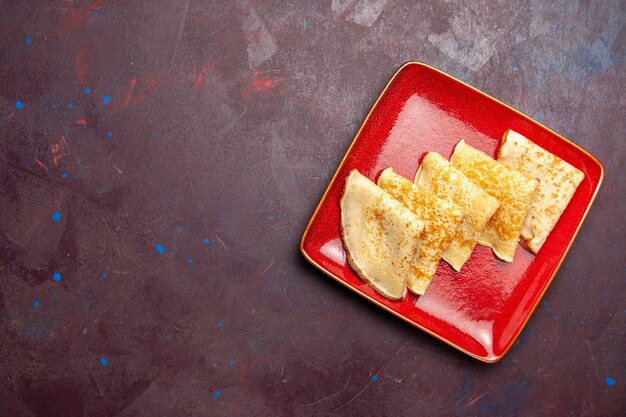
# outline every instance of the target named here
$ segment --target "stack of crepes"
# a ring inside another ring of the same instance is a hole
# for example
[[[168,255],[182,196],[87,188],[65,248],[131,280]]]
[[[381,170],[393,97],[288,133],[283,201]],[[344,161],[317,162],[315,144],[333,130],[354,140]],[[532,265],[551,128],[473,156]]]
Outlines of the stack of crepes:
[[[584,177],[582,172],[514,131],[508,130],[504,135],[496,160],[460,140],[449,161],[438,153],[430,152],[425,155],[413,182],[395,173],[392,168],[385,169],[380,175],[376,184],[355,170],[348,175],[341,200],[341,235],[349,263],[361,278],[382,295],[393,300],[402,299],[406,287],[418,296],[425,293],[442,258],[459,272],[478,244],[491,247],[495,255],[503,261],[512,262],[519,242],[527,249],[536,254],[545,242]]]

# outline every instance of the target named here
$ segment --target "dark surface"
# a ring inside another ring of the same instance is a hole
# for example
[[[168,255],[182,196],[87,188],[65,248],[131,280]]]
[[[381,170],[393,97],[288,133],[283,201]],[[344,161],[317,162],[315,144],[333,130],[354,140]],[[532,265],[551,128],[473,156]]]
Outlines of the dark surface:
[[[579,416],[624,415],[624,262],[625,76],[626,13],[623,2],[528,2],[506,5],[484,2],[407,5],[394,0],[299,2],[106,1],[58,1],[39,2],[1,1],[0,100],[0,416],[289,416],[336,415],[363,416],[436,415]],[[297,251],[301,234],[361,121],[393,72],[406,60],[419,60],[441,69],[529,114],[588,150],[605,164],[606,177],[597,199],[568,256],[539,308],[507,356],[494,366],[475,361],[367,303],[308,265]]]

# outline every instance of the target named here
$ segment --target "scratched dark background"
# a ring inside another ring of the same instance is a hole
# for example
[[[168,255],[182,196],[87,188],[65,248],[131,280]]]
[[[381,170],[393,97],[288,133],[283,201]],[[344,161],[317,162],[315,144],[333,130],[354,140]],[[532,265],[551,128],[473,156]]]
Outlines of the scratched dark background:
[[[0,416],[401,416],[617,416],[625,414],[624,330],[626,109],[625,86],[626,7],[623,1],[477,2],[418,3],[387,0],[267,1],[62,0],[56,1],[0,1]],[[573,248],[539,308],[507,356],[495,365],[483,364],[408,326],[330,280],[305,262],[298,251],[300,237],[327,184],[370,106],[394,71],[407,60],[418,60],[442,69],[536,118],[596,155],[606,167],[606,180]]]

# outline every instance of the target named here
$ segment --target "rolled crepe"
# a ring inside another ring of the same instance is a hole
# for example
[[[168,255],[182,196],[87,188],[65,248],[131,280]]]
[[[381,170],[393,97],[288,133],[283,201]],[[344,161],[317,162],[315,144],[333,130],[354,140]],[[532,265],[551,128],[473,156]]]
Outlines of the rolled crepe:
[[[424,187],[435,196],[457,206],[464,216],[451,242],[442,254],[442,258],[452,266],[456,271],[460,271],[462,267],[470,256],[487,223],[500,206],[499,201],[469,179],[440,154],[433,152],[429,152],[425,156],[416,174],[415,182],[419,185]]]
[[[416,214],[419,219],[424,223],[424,230],[421,236],[421,243],[417,262],[414,266],[416,275],[408,283],[409,290],[418,295],[423,295],[429,285],[436,270],[444,249],[450,245],[463,216],[459,208],[446,200],[438,198],[425,187],[418,185],[395,173],[392,168],[386,168],[379,177],[378,185]]]
[[[341,215],[341,235],[349,264],[360,277],[382,295],[393,300],[401,299],[407,284],[417,279],[414,266],[419,258],[420,236],[423,230],[423,224],[413,212],[356,170],[354,170],[347,177],[343,194],[340,201]]]
[[[501,205],[494,215],[489,221],[478,242],[483,245],[491,247],[496,255],[501,259],[508,262],[512,262],[519,240],[522,228],[529,206],[532,197],[538,185],[538,180],[502,164],[480,151],[468,145],[462,139],[456,146],[450,162],[467,176],[471,180],[500,201]]]
[[[498,161],[527,175],[539,179],[539,185],[532,200],[521,231],[521,235],[524,245],[535,254],[539,251],[573,196],[577,188],[584,178],[583,172],[532,142],[520,134],[508,129],[503,136],[503,141],[498,154]]]

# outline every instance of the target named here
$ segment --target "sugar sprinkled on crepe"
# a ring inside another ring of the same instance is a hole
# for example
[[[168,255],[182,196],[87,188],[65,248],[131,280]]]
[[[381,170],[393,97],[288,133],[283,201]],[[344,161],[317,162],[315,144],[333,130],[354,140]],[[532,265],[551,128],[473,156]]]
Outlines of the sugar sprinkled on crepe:
[[[425,156],[416,174],[415,182],[419,185],[425,187],[434,195],[458,206],[463,215],[463,219],[452,241],[442,254],[443,259],[451,265],[456,271],[460,271],[462,267],[470,256],[487,223],[494,214],[501,204],[493,197],[466,176],[441,155],[435,152],[429,152]]]
[[[429,191],[426,187],[415,184],[409,180],[395,173],[392,168],[386,168],[379,177],[378,185],[416,214],[424,224],[424,230],[421,236],[421,244],[419,250],[419,259],[414,266],[416,278],[408,283],[408,288],[416,294],[423,295],[431,281],[441,258],[443,251],[450,245],[463,216],[462,211],[454,204],[439,198]]]
[[[584,174],[579,170],[531,141],[515,131],[506,130],[498,155],[498,161],[505,165],[518,170],[532,177],[538,178],[540,182],[532,201],[522,229],[521,235],[525,244],[534,254],[539,251],[569,203],[577,188],[584,178]]]
[[[382,295],[393,300],[400,300],[408,283],[417,279],[414,267],[419,258],[420,236],[423,230],[423,224],[413,212],[356,170],[354,170],[347,177],[343,194],[340,201],[341,211],[341,235],[349,264],[361,278]]]
[[[468,145],[462,139],[457,145],[450,159],[451,163],[460,170],[470,179],[500,201],[501,205],[494,215],[489,221],[479,241],[480,244],[491,247],[496,255],[501,259],[508,262],[512,262],[518,243],[524,221],[534,192],[538,185],[538,180],[502,164],[480,151]]]

